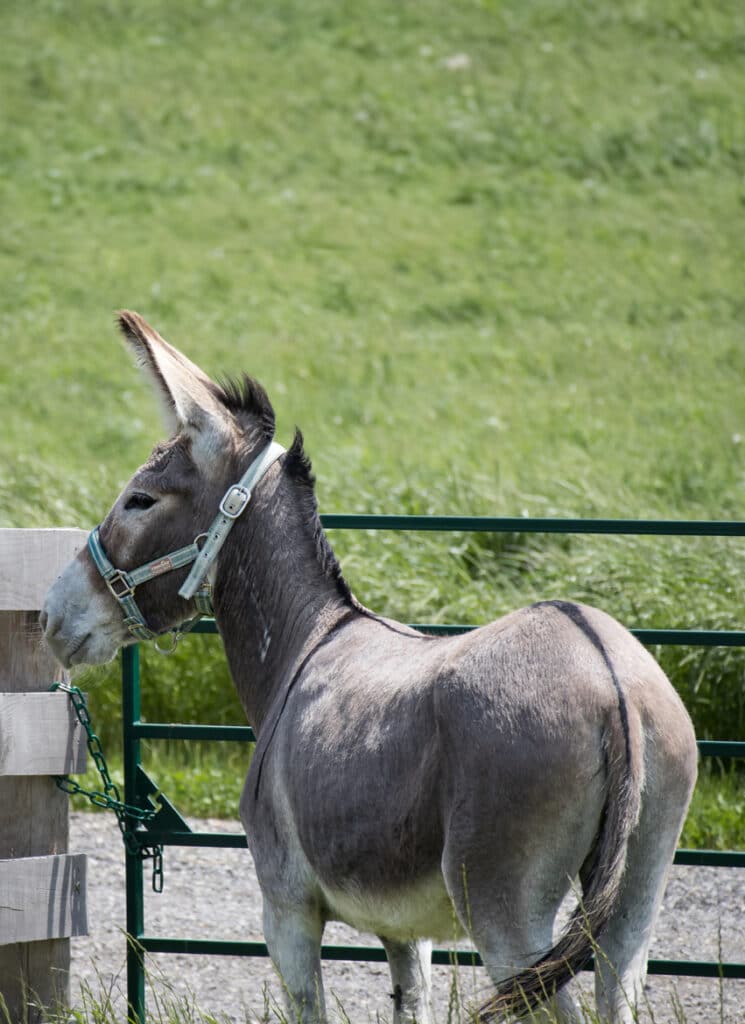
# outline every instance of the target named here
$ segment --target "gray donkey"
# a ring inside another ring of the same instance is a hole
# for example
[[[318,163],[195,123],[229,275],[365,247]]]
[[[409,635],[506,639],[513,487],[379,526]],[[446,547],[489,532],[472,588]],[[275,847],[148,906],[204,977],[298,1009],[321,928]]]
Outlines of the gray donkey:
[[[274,442],[274,411],[263,389],[251,378],[218,386],[133,312],[118,316],[124,336],[163,402],[171,436],[134,475],[84,549],[51,587],[41,619],[48,645],[63,665],[106,662],[124,644],[183,629],[184,622],[213,608],[239,698],[259,737],[239,807],[262,890],[265,940],[285,984],[291,1013],[303,1024],[325,1020],[319,949],[326,921],[341,920],[379,936],[390,962],[396,1024],[429,1022],[430,941],[470,934],[497,989],[476,1016],[481,1023],[546,1011],[563,1023],[580,1017],[566,984],[595,953],[597,1010],[604,1021],[631,1023],[644,982],[649,942],[696,775],[697,752],[691,722],[681,702],[656,662],[624,628],[600,610],[561,600],[542,601],[464,635],[436,639],[372,613],[353,597],[319,523],[310,466],[298,431],[288,451]],[[582,896],[560,936],[553,938],[556,912],[577,878]]]

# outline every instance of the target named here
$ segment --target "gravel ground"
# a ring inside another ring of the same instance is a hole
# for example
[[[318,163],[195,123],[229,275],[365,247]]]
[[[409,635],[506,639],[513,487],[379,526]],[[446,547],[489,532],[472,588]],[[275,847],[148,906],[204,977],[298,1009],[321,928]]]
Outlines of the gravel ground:
[[[165,891],[160,896],[146,890],[146,930],[149,935],[227,939],[261,939],[261,901],[252,862],[246,851],[170,847],[165,852]],[[123,1018],[126,992],[124,923],[125,915],[123,847],[113,815],[77,813],[71,815],[71,851],[88,853],[88,903],[90,936],[72,940],[72,999],[80,1001],[80,985],[89,985],[95,994],[110,987]],[[733,869],[675,867],[670,880],[651,953],[656,958],[745,961],[745,874]],[[277,1019],[265,1010],[265,999],[279,1000],[280,986],[267,959],[157,955],[148,958],[148,969],[158,996],[190,997],[203,1010],[231,1024]],[[649,979],[647,994],[650,1008],[639,1017],[644,1023],[745,1024],[745,982],[656,977]],[[333,995],[338,998],[352,1024],[391,1019],[390,985],[385,964],[325,963],[325,983],[333,1018],[343,1019],[333,1008]],[[456,979],[461,998],[467,1003],[489,994],[485,975],[480,969],[461,968]],[[433,968],[437,1023],[446,1024],[449,997],[454,980],[451,968]],[[375,939],[334,923],[327,928],[324,942],[375,944]],[[201,831],[240,831],[239,822],[191,821],[192,828]],[[678,1000],[686,1016],[674,1010]],[[587,992],[588,975],[580,983]],[[149,993],[149,1007],[154,1007],[154,996]]]

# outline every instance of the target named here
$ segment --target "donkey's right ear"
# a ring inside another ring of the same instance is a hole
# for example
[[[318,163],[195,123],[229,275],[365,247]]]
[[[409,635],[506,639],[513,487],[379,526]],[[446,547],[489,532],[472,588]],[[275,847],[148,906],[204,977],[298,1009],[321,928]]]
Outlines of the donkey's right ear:
[[[165,416],[167,428],[172,432],[184,430],[212,450],[224,442],[232,431],[232,421],[216,395],[216,386],[202,370],[166,341],[137,312],[121,311],[117,315],[118,325],[128,345],[133,349],[138,364],[154,386]]]

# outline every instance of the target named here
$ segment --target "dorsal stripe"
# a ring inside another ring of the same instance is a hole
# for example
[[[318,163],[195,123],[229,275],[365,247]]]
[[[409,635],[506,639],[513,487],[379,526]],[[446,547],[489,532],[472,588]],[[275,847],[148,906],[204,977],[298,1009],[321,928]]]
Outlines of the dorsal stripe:
[[[631,745],[628,710],[625,696],[611,659],[600,637],[579,606],[571,602],[556,599],[538,602],[532,606],[536,608],[549,606],[555,608],[562,613],[574,623],[588,639],[602,657],[610,676],[617,695],[618,705],[624,735],[625,751],[627,764],[631,764]]]

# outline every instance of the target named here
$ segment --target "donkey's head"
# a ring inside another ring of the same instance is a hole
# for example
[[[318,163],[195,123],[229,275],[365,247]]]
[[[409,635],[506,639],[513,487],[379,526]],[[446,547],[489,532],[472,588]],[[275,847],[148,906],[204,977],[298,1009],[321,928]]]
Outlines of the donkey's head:
[[[219,386],[163,339],[135,312],[120,313],[119,326],[162,401],[171,438],[155,447],[148,461],[131,478],[84,550],[68,565],[48,593],[40,621],[50,648],[63,665],[106,662],[123,644],[171,629],[204,609],[214,563],[203,556],[200,581],[192,562],[217,527],[216,513],[223,502],[223,527],[242,504],[244,495],[225,493],[263,453],[262,472],[281,451],[277,445],[267,449],[274,432],[274,413],[264,390],[248,377],[239,385]]]

